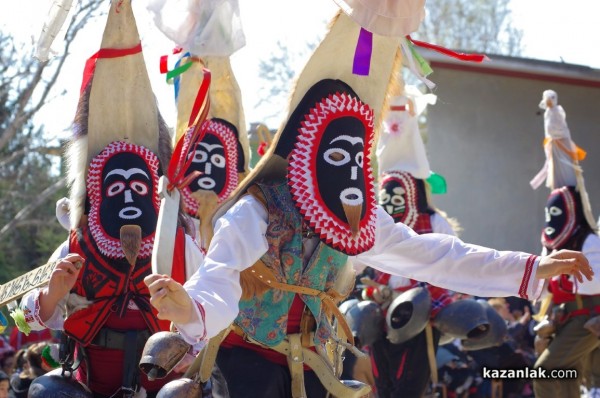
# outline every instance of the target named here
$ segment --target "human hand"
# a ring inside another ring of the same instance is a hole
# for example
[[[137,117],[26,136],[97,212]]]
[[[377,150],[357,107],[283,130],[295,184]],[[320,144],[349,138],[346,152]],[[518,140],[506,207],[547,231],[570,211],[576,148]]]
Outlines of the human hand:
[[[65,257],[56,261],[56,265],[51,274],[48,286],[40,290],[39,299],[40,306],[39,315],[43,321],[47,321],[53,314],[59,301],[68,294],[75,284],[81,269],[85,260],[80,255],[71,253]]]
[[[544,279],[563,274],[573,275],[580,283],[584,283],[584,277],[588,280],[592,280],[594,273],[586,257],[581,252],[568,250],[559,250],[548,255],[541,257],[537,271],[536,276],[539,279]]]
[[[144,282],[148,287],[151,296],[150,302],[158,311],[157,318],[167,320],[177,324],[185,324],[191,322],[193,315],[193,301],[182,285],[166,275],[152,274],[144,278]]]
[[[70,292],[77,280],[80,271],[85,260],[79,254],[70,253],[64,258],[57,260],[57,264],[51,275],[50,280],[47,287],[44,291],[46,297],[53,302],[57,302]]]

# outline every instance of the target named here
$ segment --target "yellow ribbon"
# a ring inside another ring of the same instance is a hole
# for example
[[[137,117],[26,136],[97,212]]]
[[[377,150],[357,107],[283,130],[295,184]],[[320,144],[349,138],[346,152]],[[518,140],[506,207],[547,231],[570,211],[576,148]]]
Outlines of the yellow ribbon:
[[[579,161],[584,160],[587,154],[586,151],[579,147],[574,143],[575,151],[572,151],[563,144],[560,139],[554,139],[547,137],[544,140],[543,145],[545,146],[552,141],[553,142],[574,161]]]

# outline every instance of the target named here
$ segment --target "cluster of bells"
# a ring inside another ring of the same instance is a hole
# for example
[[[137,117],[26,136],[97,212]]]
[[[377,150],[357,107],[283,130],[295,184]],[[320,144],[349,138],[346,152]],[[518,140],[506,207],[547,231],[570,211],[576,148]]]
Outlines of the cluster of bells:
[[[371,300],[364,300],[352,299],[340,304],[340,311],[344,314],[350,328],[356,340],[361,346],[366,346],[386,337],[392,344],[402,344],[422,332],[430,321],[431,307],[431,297],[427,287],[417,286],[404,292],[393,299],[389,305],[385,314],[381,304]],[[485,300],[477,299],[465,299],[455,301],[440,310],[431,322],[433,326],[441,332],[440,346],[459,338],[464,350],[477,350],[494,346],[501,344],[507,333],[506,323],[493,307]]]
[[[382,338],[387,338],[391,343],[400,344],[409,340],[422,332],[430,321],[441,333],[440,345],[459,338],[465,350],[476,350],[499,345],[504,339],[507,332],[506,323],[494,309],[484,300],[467,299],[455,301],[442,309],[431,321],[431,297],[427,287],[419,286],[404,292],[393,299],[389,305],[385,314],[380,303],[370,300],[351,299],[339,305],[358,344],[363,346],[369,345]],[[177,332],[158,332],[150,337],[145,345],[139,365],[140,369],[152,380],[166,377],[191,348]],[[59,389],[63,396],[71,398],[92,398],[93,394],[82,384],[60,367],[36,379],[30,387],[29,398],[46,397]],[[210,382],[200,381],[200,373],[194,364],[183,377],[169,382],[159,392],[156,398],[179,397],[212,397]]]

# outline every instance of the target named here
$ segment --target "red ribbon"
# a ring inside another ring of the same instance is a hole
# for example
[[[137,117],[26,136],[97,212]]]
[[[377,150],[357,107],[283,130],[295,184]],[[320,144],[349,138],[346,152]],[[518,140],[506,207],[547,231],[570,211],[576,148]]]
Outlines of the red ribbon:
[[[96,60],[100,58],[116,58],[136,54],[142,52],[142,47],[141,42],[139,44],[131,48],[121,49],[113,49],[109,48],[101,49],[89,58],[88,59],[85,64],[80,94],[82,93],[92,77],[94,73],[96,64]]]
[[[168,55],[164,55],[160,57],[159,65],[159,69],[161,74],[165,74],[169,72],[168,67]],[[177,54],[182,52],[182,48],[180,47],[176,47],[172,50],[172,54]]]
[[[159,70],[161,74],[164,74],[168,72],[168,55],[164,55],[160,57],[159,66]]]
[[[425,42],[412,39],[409,34],[405,37],[414,44],[420,47],[427,48],[449,56],[463,61],[475,62],[479,63],[490,59],[486,55],[480,54],[473,54],[459,53],[451,50],[444,47]]]
[[[192,129],[191,135],[185,134],[180,137],[176,145],[167,170],[167,176],[170,182],[168,187],[169,191],[175,188],[181,189],[189,184],[192,180],[198,176],[198,173],[192,173],[186,177],[185,173],[189,168],[193,160],[191,156],[186,159],[189,149],[194,147],[202,139],[204,132],[201,128],[208,114],[210,103],[208,92],[211,80],[211,74],[208,69],[203,68],[204,77],[194,103],[188,124],[188,130]]]

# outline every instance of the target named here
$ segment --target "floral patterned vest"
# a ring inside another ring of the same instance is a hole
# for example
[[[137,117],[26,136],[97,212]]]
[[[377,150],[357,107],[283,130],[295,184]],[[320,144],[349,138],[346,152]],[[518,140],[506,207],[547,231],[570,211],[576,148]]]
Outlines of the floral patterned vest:
[[[266,184],[262,183],[257,184],[263,194],[266,201],[268,216],[268,223],[266,237],[269,246],[268,250],[261,258],[265,265],[272,270],[280,282],[326,291],[332,288],[339,272],[347,263],[347,255],[333,249],[320,241],[306,265],[303,265],[302,216],[294,206],[286,181]],[[266,346],[274,346],[281,342],[286,336],[288,313],[294,298],[294,293],[270,288],[266,293],[240,302],[240,311],[235,323],[242,328],[247,335]],[[299,295],[316,319],[315,344],[322,346],[332,333],[332,326],[322,310],[321,299],[313,296]]]

